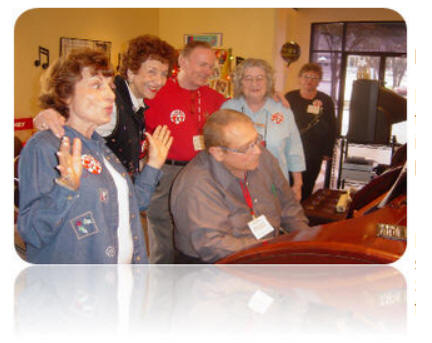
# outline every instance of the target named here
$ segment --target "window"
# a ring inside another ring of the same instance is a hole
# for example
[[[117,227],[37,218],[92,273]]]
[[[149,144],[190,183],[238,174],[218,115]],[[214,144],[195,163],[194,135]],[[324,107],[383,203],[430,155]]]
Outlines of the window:
[[[310,60],[320,64],[323,69],[323,80],[318,88],[332,97],[334,101],[341,135],[345,135],[348,129],[349,117],[349,106],[351,95],[352,83],[357,77],[359,70],[364,70],[371,79],[379,80],[380,84],[406,97],[407,93],[407,80],[406,71],[407,67],[406,52],[407,47],[406,32],[406,26],[404,22],[340,22],[336,23],[312,23],[311,38]],[[406,143],[406,122],[393,125],[392,133],[400,143]]]

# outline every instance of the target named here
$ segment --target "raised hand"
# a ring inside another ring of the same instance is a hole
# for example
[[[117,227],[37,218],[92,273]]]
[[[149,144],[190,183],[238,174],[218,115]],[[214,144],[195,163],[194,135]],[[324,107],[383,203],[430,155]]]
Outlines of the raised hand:
[[[148,132],[145,132],[149,142],[149,158],[147,164],[159,170],[164,164],[173,141],[173,138],[170,131],[166,125],[162,126],[159,125],[155,130],[151,136]]]
[[[82,172],[81,155],[81,141],[78,137],[73,140],[73,145],[71,150],[69,138],[65,136],[62,140],[58,154],[59,164],[57,168],[60,172],[60,177],[57,182],[73,190],[78,190],[80,184],[80,180]]]
[[[33,122],[35,127],[40,131],[49,129],[60,139],[64,134],[64,130],[63,126],[65,125],[65,118],[56,111],[52,109],[47,109],[38,113],[38,115],[34,118]]]

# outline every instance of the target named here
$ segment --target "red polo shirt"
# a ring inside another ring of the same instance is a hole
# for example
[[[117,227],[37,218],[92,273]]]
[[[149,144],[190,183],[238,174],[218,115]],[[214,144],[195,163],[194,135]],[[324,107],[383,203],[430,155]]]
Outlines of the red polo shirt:
[[[194,150],[193,137],[202,134],[202,129],[208,116],[220,108],[225,99],[221,94],[207,86],[203,86],[196,90],[188,90],[180,87],[176,78],[170,78],[164,87],[159,91],[154,99],[144,101],[149,107],[145,112],[146,131],[153,132],[157,125],[167,125],[174,139],[167,159],[182,161],[189,161],[199,152]]]

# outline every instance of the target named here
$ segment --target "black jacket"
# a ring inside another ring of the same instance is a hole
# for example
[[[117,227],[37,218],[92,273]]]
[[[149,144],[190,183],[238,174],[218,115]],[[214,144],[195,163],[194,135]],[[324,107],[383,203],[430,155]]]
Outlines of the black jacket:
[[[145,126],[144,115],[144,109],[138,113],[134,113],[132,102],[127,85],[125,80],[119,76],[115,76],[114,83],[116,87],[115,92],[116,96],[115,100],[117,109],[117,123],[111,135],[105,137],[108,146],[120,160],[131,176],[137,173],[139,169],[139,159],[141,148],[141,142],[144,137],[144,130]]]

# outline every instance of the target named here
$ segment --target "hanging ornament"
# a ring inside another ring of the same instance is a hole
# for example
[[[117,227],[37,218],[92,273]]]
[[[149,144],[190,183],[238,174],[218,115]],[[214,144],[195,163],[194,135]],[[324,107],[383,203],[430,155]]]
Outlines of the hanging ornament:
[[[293,62],[297,60],[300,56],[301,51],[300,47],[296,42],[290,41],[289,41],[282,46],[280,53],[283,59],[287,62],[287,66],[288,66]]]

